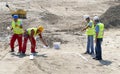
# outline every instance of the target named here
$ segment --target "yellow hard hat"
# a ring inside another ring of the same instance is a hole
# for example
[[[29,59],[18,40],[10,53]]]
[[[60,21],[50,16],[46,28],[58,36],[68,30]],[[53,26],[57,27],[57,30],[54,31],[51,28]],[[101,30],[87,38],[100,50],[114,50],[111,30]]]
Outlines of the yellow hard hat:
[[[40,32],[43,32],[44,30],[43,26],[39,26],[38,29]]]

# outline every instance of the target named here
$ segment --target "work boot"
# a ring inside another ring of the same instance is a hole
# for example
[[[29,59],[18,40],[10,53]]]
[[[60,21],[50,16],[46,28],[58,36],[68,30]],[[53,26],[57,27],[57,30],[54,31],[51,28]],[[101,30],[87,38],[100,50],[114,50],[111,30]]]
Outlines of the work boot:
[[[34,53],[39,53],[35,51]]]
[[[94,52],[92,52],[88,54],[93,55],[94,55]]]
[[[83,53],[86,54],[90,54],[87,52]]]
[[[32,52],[32,55],[35,56],[36,56],[38,52]]]
[[[12,48],[10,52],[14,52],[14,48],[13,50]]]
[[[26,56],[26,54],[24,53],[20,53],[23,55],[21,56]]]
[[[17,55],[21,55],[21,52],[17,52]]]
[[[102,60],[102,58],[98,58],[94,57],[93,59],[98,60]]]

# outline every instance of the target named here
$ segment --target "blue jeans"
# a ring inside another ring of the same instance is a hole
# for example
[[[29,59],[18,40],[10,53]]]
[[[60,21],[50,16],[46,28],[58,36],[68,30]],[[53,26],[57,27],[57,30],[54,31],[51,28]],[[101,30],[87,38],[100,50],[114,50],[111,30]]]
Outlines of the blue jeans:
[[[102,50],[101,46],[102,42],[103,39],[101,38],[97,38],[96,47],[95,46],[96,58],[98,59],[102,59]]]
[[[87,42],[87,53],[92,54],[94,54],[94,44],[93,37],[95,36],[91,35],[88,35]],[[90,51],[90,49],[91,49],[91,50]]]

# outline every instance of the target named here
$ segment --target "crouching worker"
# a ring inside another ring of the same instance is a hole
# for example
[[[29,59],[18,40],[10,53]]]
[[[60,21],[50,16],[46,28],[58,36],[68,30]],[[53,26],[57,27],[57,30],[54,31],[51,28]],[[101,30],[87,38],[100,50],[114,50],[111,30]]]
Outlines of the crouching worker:
[[[25,54],[27,45],[28,38],[30,40],[31,44],[31,53],[36,53],[35,49],[36,47],[36,42],[34,37],[38,35],[39,35],[40,39],[46,47],[47,46],[48,46],[45,42],[42,37],[42,33],[44,29],[42,26],[37,27],[39,28],[27,28],[29,29],[25,30],[24,35],[24,39],[22,53]]]

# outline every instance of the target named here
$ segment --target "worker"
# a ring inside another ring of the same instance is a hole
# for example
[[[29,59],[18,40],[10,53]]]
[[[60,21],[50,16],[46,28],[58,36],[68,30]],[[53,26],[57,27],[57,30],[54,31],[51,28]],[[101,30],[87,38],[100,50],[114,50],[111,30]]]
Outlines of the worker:
[[[19,18],[18,20],[18,15],[13,15],[13,20],[11,24],[11,29],[13,32],[12,38],[11,38],[10,42],[11,52],[14,52],[14,44],[17,38],[19,47],[18,53],[21,53],[22,51],[22,34],[24,33],[23,30],[23,26],[21,25],[23,25],[21,20]]]
[[[102,50],[101,45],[103,40],[104,30],[104,24],[100,22],[100,20],[98,16],[96,16],[92,19],[94,19],[94,22],[96,26],[95,27],[96,34],[95,35],[95,41],[96,45],[95,49],[96,55],[93,59],[100,60],[102,60]]]
[[[35,50],[36,46],[36,42],[34,37],[38,35],[39,35],[40,39],[47,48],[48,46],[45,41],[44,41],[42,37],[42,33],[44,29],[42,26],[37,27],[39,28],[29,28],[26,30],[25,30],[24,34],[24,38],[23,49],[22,53],[25,54],[26,50],[26,47],[28,39],[30,40],[31,44],[31,53],[33,53],[33,54],[37,52]]]
[[[82,29],[82,31],[86,30],[87,38],[87,49],[85,53],[83,54],[89,54],[93,55],[94,53],[94,40],[93,42],[95,32],[94,28],[94,24],[92,20],[91,20],[89,15],[84,15],[85,21],[86,19],[87,25],[85,26],[86,27]]]

